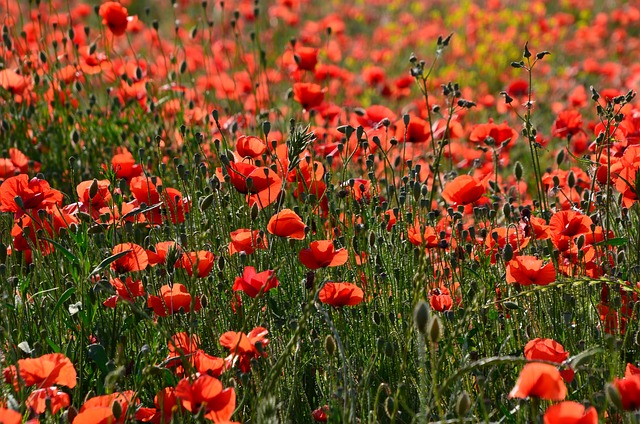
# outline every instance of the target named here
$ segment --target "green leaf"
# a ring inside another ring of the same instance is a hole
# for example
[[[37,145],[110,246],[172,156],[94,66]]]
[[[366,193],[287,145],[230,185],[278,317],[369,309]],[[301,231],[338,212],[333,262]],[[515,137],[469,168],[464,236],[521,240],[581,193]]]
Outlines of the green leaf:
[[[87,347],[88,351],[89,358],[97,364],[101,371],[105,373],[110,372],[107,366],[108,358],[105,348],[101,344],[95,343],[97,344],[92,344]]]
[[[105,259],[97,266],[91,272],[89,276],[93,276],[101,271],[113,262],[123,257],[133,251],[130,249],[123,251],[115,254]]]
[[[625,238],[619,237],[617,238],[613,238],[605,240],[595,243],[596,246],[622,246],[627,244],[629,239]]]
[[[61,252],[66,258],[70,260],[74,263],[79,265],[80,262],[78,258],[71,252],[63,246],[58,242],[54,240],[44,237],[40,237],[40,239],[44,240],[54,245],[56,249],[57,250]]]
[[[76,292],[76,288],[75,287],[71,287],[64,292],[58,300],[51,313],[51,316],[55,316],[55,315],[58,310],[62,305],[65,302]]]

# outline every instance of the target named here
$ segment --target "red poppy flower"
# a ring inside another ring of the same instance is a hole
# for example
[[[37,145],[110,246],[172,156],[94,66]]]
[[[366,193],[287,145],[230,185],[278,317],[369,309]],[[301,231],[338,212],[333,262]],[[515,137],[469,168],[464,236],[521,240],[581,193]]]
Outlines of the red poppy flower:
[[[300,217],[291,209],[284,209],[272,216],[267,226],[267,231],[271,234],[281,237],[287,237],[298,240],[303,240],[306,235],[305,230],[306,226]]]
[[[17,73],[13,70],[9,69],[4,69],[0,71],[0,87],[10,92],[15,95],[20,95],[28,88],[30,84],[30,80],[26,77]]]
[[[9,158],[0,158],[0,180],[10,177],[14,176],[16,175],[18,170],[17,169]]]
[[[317,65],[318,59],[318,49],[311,47],[300,46],[295,48],[295,60],[297,65],[300,70],[304,70],[313,71]]]
[[[52,189],[47,181],[33,177],[31,180],[26,174],[21,174],[16,176],[8,178],[0,185],[0,212],[12,212],[17,216],[22,215],[25,211],[43,209],[62,205],[63,195],[59,190]]]
[[[41,163],[31,160],[22,152],[16,148],[10,148],[9,153],[11,161],[16,168],[22,173],[28,174],[30,167],[36,172],[40,172],[41,168]]]
[[[123,35],[126,31],[129,20],[127,9],[119,3],[111,1],[107,1],[100,6],[99,10],[99,14],[102,19],[102,23],[107,26],[112,33],[117,36]]]
[[[257,249],[267,249],[267,240],[261,233],[259,230],[239,229],[231,232],[231,242],[229,245],[229,254],[231,255],[243,251],[247,254],[252,254]]]
[[[224,359],[213,356],[206,353],[202,350],[198,348],[193,354],[191,358],[195,369],[198,373],[210,375],[214,377],[218,377],[229,367],[229,363]]]
[[[140,246],[134,243],[123,243],[115,246],[112,251],[113,255],[123,252],[128,251],[128,253],[111,263],[111,269],[120,274],[128,272],[139,271],[144,270],[148,264],[148,257],[145,250]]]
[[[173,241],[158,242],[154,247],[155,251],[147,250],[146,251],[148,258],[149,265],[154,266],[158,264],[166,264],[171,267],[175,266],[177,260],[182,258],[183,253],[181,247]],[[166,263],[170,256],[173,263]]]
[[[554,265],[550,262],[543,266],[543,261],[538,259],[534,256],[517,256],[508,263],[506,269],[506,283],[515,283],[527,286],[530,285],[538,285],[542,286],[550,284],[556,280],[556,271]]]
[[[582,214],[573,210],[558,211],[552,216],[549,222],[549,227],[551,234],[551,239],[553,243],[559,250],[564,251],[568,249],[574,238],[582,234],[586,234],[591,233],[591,224],[593,223],[590,217]]]
[[[214,265],[214,257],[213,253],[201,249],[200,251],[184,253],[182,256],[180,261],[176,263],[176,268],[181,268],[185,269],[189,276],[193,276],[194,271],[199,278],[203,278],[209,275]]]
[[[130,390],[106,395],[98,396],[88,399],[83,405],[72,423],[76,424],[123,424],[127,415],[127,411],[134,398],[134,392]],[[113,406],[116,402],[120,404],[120,417],[116,419]]]
[[[239,155],[244,158],[245,157],[255,158],[259,157],[267,151],[267,147],[263,139],[253,136],[246,136],[244,135],[239,137],[236,143],[236,149]]]
[[[499,147],[504,143],[508,142],[512,145],[518,136],[518,132],[513,129],[505,122],[499,125],[494,123],[491,119],[489,123],[476,125],[469,136],[470,141],[477,143],[493,144]]]
[[[109,190],[110,182],[107,180],[97,180],[89,180],[79,183],[76,189],[79,199],[79,201],[88,206],[90,205],[92,209],[99,209],[108,206],[111,201],[112,197]]]
[[[552,365],[541,363],[529,363],[524,366],[514,387],[509,394],[509,398],[526,398],[532,396],[547,400],[559,401],[564,400],[567,394],[567,389],[560,373],[556,367]]]
[[[416,222],[414,225],[408,228],[408,239],[413,245],[420,246],[424,244],[426,249],[438,247],[440,240],[434,228],[430,226],[426,226],[421,232],[421,226]],[[391,218],[395,221],[395,217]],[[387,215],[390,215],[394,212],[392,212]]]
[[[622,379],[615,378],[613,384],[619,393],[623,409],[629,411],[640,409],[640,374],[636,374]]]
[[[319,240],[311,243],[309,248],[301,250],[299,253],[299,259],[302,264],[311,269],[316,269],[326,267],[334,267],[342,265],[346,263],[348,259],[348,253],[346,249],[342,248],[336,250],[332,241],[333,240]]]
[[[462,175],[457,177],[452,181],[448,183],[442,193],[442,197],[449,203],[456,205],[466,205],[477,201],[485,193],[485,186],[470,175]]]
[[[22,416],[19,412],[9,409],[0,407],[0,422],[3,424],[22,424]]]
[[[148,422],[155,424],[167,423],[171,422],[174,411],[178,411],[182,409],[182,406],[178,403],[178,399],[176,396],[174,387],[166,387],[157,393],[154,399],[155,408],[139,408],[135,415],[136,420],[144,422]]]
[[[40,388],[50,387],[56,385],[62,385],[71,388],[75,388],[77,375],[73,364],[66,356],[60,353],[52,353],[36,358],[23,359],[18,361],[19,375],[20,379],[17,378],[17,371],[15,366],[6,367],[3,371],[5,382],[12,383],[17,390],[21,380],[27,387],[35,385]]]
[[[229,422],[236,405],[236,396],[233,388],[223,389],[222,383],[216,378],[206,374],[202,374],[192,381],[187,378],[181,380],[176,387],[175,391],[175,395],[180,401],[183,407],[194,414],[198,414],[204,408],[204,417],[211,420],[215,423],[224,423]]]
[[[630,363],[627,363],[627,365],[625,369],[625,377],[631,377],[631,376],[640,374],[640,368],[637,367]]]
[[[581,113],[575,110],[566,110],[559,113],[552,127],[552,135],[556,137],[563,138],[569,135],[573,135],[581,131],[583,123]]]
[[[327,411],[328,413],[329,409],[328,405],[324,405],[324,406],[313,411],[312,412],[312,418],[317,422],[327,422],[328,420],[328,416]]]
[[[349,306],[353,306],[357,305],[363,301],[364,291],[354,284],[346,282],[337,283],[335,282],[327,282],[319,292],[319,300],[323,303],[336,307]]]
[[[145,293],[142,281],[138,280],[134,280],[130,277],[127,277],[124,283],[120,278],[113,278],[109,281],[116,291],[116,294],[109,297],[103,304],[105,306],[111,308],[115,308],[117,303],[123,301],[133,302],[134,298],[144,296]]]
[[[525,358],[532,360],[541,360],[553,362],[561,364],[569,358],[569,352],[565,351],[561,344],[552,339],[544,338],[537,338],[530,341],[525,345],[524,350]],[[560,372],[565,382],[570,383],[574,377],[574,371],[570,368],[560,371]]]
[[[581,404],[573,401],[566,401],[550,406],[546,411],[544,415],[544,424],[598,424],[598,414],[596,409],[592,406],[587,409]]]
[[[431,137],[430,127],[428,122],[416,116],[411,116],[410,121],[408,126],[405,125],[403,120],[398,121],[396,124],[395,138],[400,142],[415,143],[422,143],[428,141]]]
[[[305,110],[309,110],[321,105],[324,100],[325,91],[319,85],[312,83],[303,83],[299,82],[294,84],[293,87],[294,99],[299,103],[300,103]]]
[[[183,285],[175,282],[172,287],[165,285],[161,287],[160,296],[149,296],[147,304],[158,316],[165,317],[168,315],[180,312],[190,312],[192,305],[192,295],[188,293],[187,288]],[[202,306],[199,297],[196,296],[194,301],[193,310],[196,312],[200,310]]]
[[[242,276],[235,279],[233,287],[233,291],[244,291],[249,297],[254,298],[261,293],[265,293],[271,289],[277,287],[279,283],[273,270],[269,270],[257,273],[254,267],[249,266],[245,266]]]
[[[141,166],[137,163],[133,156],[126,148],[122,147],[117,149],[111,161],[113,171],[115,172],[117,178],[124,178],[128,180],[141,175],[143,171]]]
[[[230,350],[230,355],[227,359],[228,363],[233,364],[238,363],[240,368],[243,372],[249,372],[251,367],[251,358],[267,357],[266,347],[269,343],[269,339],[265,338],[269,331],[262,327],[256,327],[247,334],[240,332],[236,332],[230,331],[225,333],[220,336],[219,341],[222,346]]]
[[[26,401],[26,406],[36,414],[42,414],[49,410],[54,415],[63,408],[70,406],[70,398],[68,394],[61,391],[55,386],[39,389],[38,389],[30,394]],[[50,408],[46,407],[49,402]],[[5,422],[0,419],[0,422]]]
[[[434,310],[441,312],[449,310],[453,307],[453,299],[449,290],[449,289],[444,286],[440,287],[429,291],[429,300],[431,308]]]

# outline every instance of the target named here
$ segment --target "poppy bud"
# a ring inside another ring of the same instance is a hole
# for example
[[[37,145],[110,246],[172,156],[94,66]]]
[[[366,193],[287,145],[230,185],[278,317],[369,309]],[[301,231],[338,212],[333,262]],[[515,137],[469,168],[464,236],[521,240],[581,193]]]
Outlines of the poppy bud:
[[[332,357],[334,355],[336,348],[336,344],[335,340],[332,335],[328,335],[325,339],[325,350],[328,356]]]
[[[121,404],[119,404],[121,403],[117,401],[113,403],[112,407],[112,411],[113,415],[117,421],[122,415],[123,409]]]
[[[517,161],[515,164],[514,169],[514,174],[516,178],[517,181],[520,181],[522,179],[523,173],[523,167],[521,162]]]
[[[464,390],[458,397],[456,402],[455,411],[458,417],[464,417],[470,409],[471,405],[471,400],[469,394]]]
[[[605,388],[605,393],[608,400],[613,405],[620,410],[624,410],[621,397],[619,391],[612,383],[608,383]]]
[[[429,341],[433,344],[438,342],[442,334],[442,325],[438,316],[433,316],[430,321],[428,325],[428,330]]]
[[[420,300],[417,304],[414,309],[414,322],[419,332],[424,335],[427,333],[427,325],[429,322],[430,316],[430,312],[428,304],[424,300]]]

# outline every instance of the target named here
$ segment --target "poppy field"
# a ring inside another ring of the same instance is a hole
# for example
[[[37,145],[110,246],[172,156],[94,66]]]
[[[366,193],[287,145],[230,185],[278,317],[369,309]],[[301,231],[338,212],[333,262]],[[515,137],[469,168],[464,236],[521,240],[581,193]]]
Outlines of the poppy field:
[[[0,3],[0,379],[0,423],[479,423],[637,423],[640,419],[640,205],[640,104],[635,96],[640,83],[640,2],[468,0],[464,1],[158,0],[149,1],[7,0]]]

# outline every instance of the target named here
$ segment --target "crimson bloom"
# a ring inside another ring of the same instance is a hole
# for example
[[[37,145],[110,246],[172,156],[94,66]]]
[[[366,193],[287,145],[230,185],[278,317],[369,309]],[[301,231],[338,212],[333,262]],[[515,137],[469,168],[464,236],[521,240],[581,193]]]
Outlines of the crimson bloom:
[[[343,282],[328,282],[319,290],[319,300],[323,303],[336,307],[349,306],[353,306],[357,305],[363,301],[364,294],[363,290],[353,283]]]
[[[0,422],[4,424],[20,424],[22,421],[22,416],[19,412],[9,409],[0,407]]]
[[[140,246],[134,243],[123,243],[115,246],[112,251],[113,255],[124,252],[128,252],[124,256],[120,257],[111,263],[111,268],[118,273],[121,274],[128,272],[139,271],[144,270],[148,264],[148,257],[145,250]]]
[[[294,99],[302,105],[305,110],[309,110],[321,105],[324,100],[325,91],[318,84],[310,83],[303,83],[299,82],[294,84],[293,87]]]
[[[134,398],[134,392],[130,390],[127,391],[114,393],[106,395],[98,396],[88,399],[81,408],[78,414],[73,421],[73,424],[84,424],[88,423],[105,424],[123,424],[127,415],[127,411]],[[120,415],[117,419],[114,414],[114,405],[116,402],[120,404]]]
[[[554,265],[550,262],[543,266],[543,261],[538,259],[534,256],[517,256],[508,262],[506,269],[506,283],[515,283],[527,286],[530,285],[537,285],[542,286],[550,284],[556,280],[556,271]]]
[[[214,257],[213,253],[201,249],[200,251],[184,253],[182,256],[180,261],[176,263],[176,268],[184,268],[190,277],[195,273],[199,278],[203,278],[209,275],[209,274],[213,268],[214,262]]]
[[[233,287],[233,291],[243,291],[250,297],[254,298],[261,293],[265,293],[271,289],[277,287],[279,283],[273,270],[269,270],[257,273],[254,267],[249,266],[245,266],[242,276],[235,279]]]
[[[35,177],[31,179],[25,174],[21,174],[16,176],[8,178],[0,185],[0,212],[12,212],[18,217],[28,210],[37,210],[62,205],[63,196],[61,192],[51,188],[47,181]]]
[[[640,409],[640,374],[634,374],[636,375],[631,375],[622,379],[614,379],[613,385],[617,390],[619,394],[623,409],[629,411]]]
[[[554,362],[558,364],[561,364],[567,360],[569,356],[569,352],[565,351],[563,346],[559,343],[552,339],[546,338],[537,338],[530,341],[525,345],[524,350],[525,359],[534,360],[540,360]],[[574,377],[574,371],[570,368],[560,371],[560,372],[565,382],[570,383]]]
[[[244,135],[239,137],[236,143],[236,149],[239,155],[244,158],[245,157],[255,158],[259,157],[266,152],[267,148],[265,142],[261,139],[255,136],[246,136]]]
[[[115,309],[117,302],[125,301],[132,302],[134,298],[144,296],[145,292],[142,282],[139,280],[134,280],[128,276],[124,282],[119,278],[112,278],[110,282],[113,287],[116,291],[116,294],[109,297],[103,304],[104,306]]]
[[[267,226],[267,231],[271,234],[281,237],[287,237],[298,240],[303,240],[306,235],[305,230],[306,226],[300,217],[292,209],[284,209],[271,217]]]
[[[311,243],[309,248],[301,250],[299,253],[299,259],[302,264],[311,269],[316,269],[326,267],[333,267],[342,265],[348,261],[348,253],[346,249],[342,248],[336,250],[332,241],[333,240],[319,240]]]
[[[149,296],[147,303],[150,308],[152,308],[157,315],[162,317],[179,312],[190,312],[192,307],[192,301],[193,297],[188,292],[185,286],[175,282],[172,287],[165,285],[161,287],[160,296]],[[193,310],[196,312],[201,309],[202,305],[201,306],[200,298],[196,296],[193,302]]]
[[[182,379],[175,388],[175,395],[180,401],[183,407],[194,414],[198,414],[204,408],[204,417],[211,420],[215,423],[224,423],[229,422],[236,405],[236,396],[233,388],[223,389],[222,383],[216,378],[205,374],[201,374],[193,381],[188,378]]]
[[[446,201],[455,205],[466,205],[477,201],[485,193],[485,188],[482,183],[478,181],[473,177],[469,175],[460,175],[452,181],[448,183],[442,193],[442,196]]]
[[[230,356],[228,359],[229,364],[238,362],[240,369],[244,372],[249,372],[251,367],[251,358],[267,357],[265,348],[269,343],[269,339],[265,338],[269,331],[262,327],[256,327],[247,334],[240,332],[234,332],[232,331],[226,332],[220,336],[219,341],[222,346],[230,350]]]
[[[113,1],[109,1],[102,4],[99,9],[99,14],[102,19],[102,23],[107,26],[112,33],[117,36],[123,35],[126,31],[129,19],[127,9],[119,3]]]
[[[252,254],[257,249],[267,249],[267,243],[266,239],[259,230],[239,229],[231,232],[231,242],[229,245],[229,254],[232,255],[243,251],[247,254]]]
[[[597,410],[593,407],[585,408],[582,404],[571,401],[566,401],[550,406],[546,411],[544,415],[544,424],[598,424],[598,415]]]
[[[174,411],[182,409],[182,406],[178,403],[178,399],[176,396],[174,387],[168,387],[159,391],[154,398],[154,402],[155,408],[139,408],[135,415],[136,420],[144,422],[149,422],[153,424],[167,423],[171,422]]]
[[[514,387],[509,394],[509,398],[525,398],[533,396],[546,400],[559,401],[564,400],[567,394],[567,389],[560,373],[556,367],[552,365],[541,363],[529,363],[524,366]]]
[[[55,415],[61,409],[70,406],[70,398],[68,394],[60,390],[55,386],[38,389],[31,393],[27,399],[26,404],[28,408],[37,414],[44,414],[47,410],[47,403],[49,403],[51,413]],[[0,422],[5,422],[0,419]]]
[[[71,388],[75,388],[77,374],[73,364],[64,354],[58,353],[53,353],[34,358],[22,359],[18,361],[19,379],[17,377],[17,371],[16,366],[9,366],[3,370],[5,382],[14,384],[17,390],[21,379],[25,386],[50,387],[56,385],[62,385]]]
[[[499,125],[490,120],[489,123],[476,125],[473,129],[469,137],[470,141],[477,143],[494,144],[499,147],[506,142],[513,142],[518,136],[518,132],[513,129],[505,122]]]

